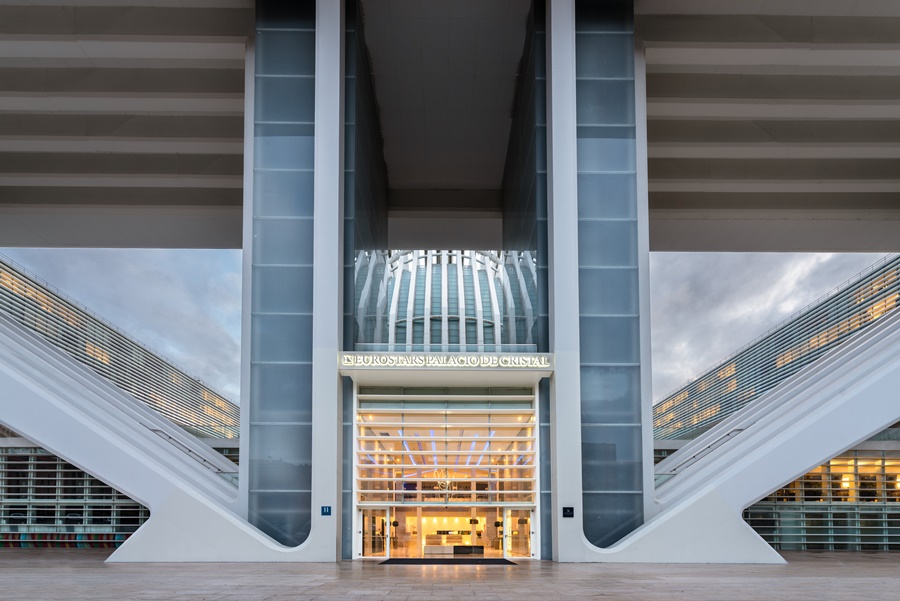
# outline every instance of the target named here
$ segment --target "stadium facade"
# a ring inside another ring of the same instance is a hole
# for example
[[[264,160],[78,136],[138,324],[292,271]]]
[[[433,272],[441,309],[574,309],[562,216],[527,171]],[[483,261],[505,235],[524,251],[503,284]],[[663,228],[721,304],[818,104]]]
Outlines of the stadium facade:
[[[469,2],[203,0],[175,6],[0,6],[0,27],[17,40],[0,59],[9,93],[0,92],[5,153],[0,239],[15,245],[242,247],[244,260],[239,487],[223,483],[221,464],[177,450],[193,443],[174,430],[160,443],[161,421],[15,327],[0,323],[3,382],[28,402],[1,406],[4,424],[97,476],[150,510],[150,518],[111,556],[112,561],[330,561],[373,557],[477,554],[570,561],[781,562],[781,557],[741,519],[743,509],[900,419],[890,394],[900,379],[897,315],[867,303],[870,327],[838,324],[835,336],[848,339],[824,355],[801,339],[782,353],[782,373],[806,365],[735,413],[723,418],[656,467],[667,477],[656,487],[649,356],[648,257],[651,250],[896,250],[895,165],[885,149],[896,135],[896,63],[884,46],[897,43],[894,8],[858,5],[850,16],[833,4],[576,0]],[[713,415],[678,415],[672,422],[701,421]]]

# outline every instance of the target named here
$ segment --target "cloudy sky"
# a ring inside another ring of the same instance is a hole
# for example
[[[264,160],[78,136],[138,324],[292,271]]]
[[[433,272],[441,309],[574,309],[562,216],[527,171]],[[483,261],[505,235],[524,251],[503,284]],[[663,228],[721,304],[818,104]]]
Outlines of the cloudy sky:
[[[203,250],[140,250],[0,249],[4,254],[157,351],[222,394],[236,402],[239,397],[241,251]],[[879,259],[883,255],[861,254],[840,255],[824,254],[658,253],[651,254],[651,311],[654,399],[659,399],[700,372]]]
[[[878,254],[709,253],[651,253],[651,320],[653,375],[653,399],[659,400],[708,368],[883,257]]]
[[[241,252],[229,250],[13,249],[0,249],[0,254],[6,256],[151,348],[229,399],[238,401],[240,392]]]

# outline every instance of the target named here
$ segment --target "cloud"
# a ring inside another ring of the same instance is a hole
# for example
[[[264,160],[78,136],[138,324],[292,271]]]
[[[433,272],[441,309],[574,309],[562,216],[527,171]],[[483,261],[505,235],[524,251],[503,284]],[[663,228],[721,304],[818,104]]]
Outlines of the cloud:
[[[226,397],[238,402],[240,386],[241,254],[238,250],[28,249],[9,249],[0,251],[97,314],[155,350]],[[659,399],[874,262],[882,255],[862,254],[710,253],[652,253],[650,262],[653,398]]]
[[[654,401],[659,400],[749,342],[847,280],[883,256],[874,254],[776,253],[651,253],[650,264],[652,360]]]
[[[79,303],[152,349],[227,398],[238,402],[240,393],[241,251],[234,250],[37,249],[4,249],[3,253]]]

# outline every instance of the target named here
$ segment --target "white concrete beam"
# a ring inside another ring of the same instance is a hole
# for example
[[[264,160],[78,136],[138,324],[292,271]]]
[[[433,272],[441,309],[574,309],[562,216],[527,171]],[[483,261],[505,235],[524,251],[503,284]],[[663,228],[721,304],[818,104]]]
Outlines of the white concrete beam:
[[[745,0],[716,0],[712,2],[708,0],[635,0],[634,11],[636,15],[731,15],[788,16],[853,17],[900,17],[900,4],[881,0],[855,0],[851,2],[846,0],[757,0],[752,2]]]
[[[11,58],[76,59],[126,59],[134,61],[159,60],[223,60],[242,61],[246,41],[245,37],[200,37],[192,38],[184,36],[77,36],[38,36],[26,34],[0,34],[0,59]]]
[[[243,151],[243,140],[225,138],[219,139],[103,137],[99,136],[68,136],[64,137],[42,136],[0,136],[0,152],[31,153],[115,153],[138,154],[189,154],[240,155]]]
[[[900,66],[900,45],[834,44],[799,44],[696,42],[683,43],[646,41],[646,56],[649,65],[677,66],[682,65],[716,67],[752,66],[829,67],[841,67],[849,69],[859,67],[883,67],[895,68]]]
[[[711,193],[865,193],[900,193],[900,180],[831,180],[827,179],[817,180],[740,180],[718,179],[672,179],[666,180],[650,179],[650,192],[688,192]]]
[[[102,187],[125,188],[199,188],[240,189],[242,185],[242,175],[201,175],[191,174],[185,175],[163,174],[158,175],[106,174],[70,174],[48,173],[31,173],[29,174],[0,174],[0,189],[7,186],[12,187],[81,187],[98,188]]]
[[[850,101],[771,99],[740,99],[648,98],[648,119],[729,120],[900,120],[900,104],[895,100],[856,100]]]
[[[96,206],[0,205],[0,245],[12,247],[111,248],[241,248],[242,208],[237,206]]]
[[[822,144],[816,143],[750,143],[740,144],[724,142],[720,143],[687,142],[681,143],[656,143],[649,145],[649,159],[726,159],[730,160],[777,159],[900,159],[900,145],[893,143]],[[0,151],[3,143],[0,138]]]
[[[670,210],[650,209],[650,251],[666,252],[900,252],[900,211],[833,211],[789,210],[743,211],[706,209],[700,210]]]
[[[173,94],[169,95],[145,94],[138,95],[125,93],[96,95],[38,94],[26,94],[15,92],[0,92],[0,112],[10,112],[26,114],[55,112],[89,114],[140,114],[234,116],[243,115],[243,94]]]

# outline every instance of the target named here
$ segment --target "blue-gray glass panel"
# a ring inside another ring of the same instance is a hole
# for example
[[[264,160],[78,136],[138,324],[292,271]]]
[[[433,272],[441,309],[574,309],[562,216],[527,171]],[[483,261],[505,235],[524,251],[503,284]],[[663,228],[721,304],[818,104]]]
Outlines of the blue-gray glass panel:
[[[352,491],[344,491],[342,494],[342,535],[341,546],[342,544],[341,555],[343,560],[349,560],[353,559],[352,553],[353,545],[352,543],[353,539],[352,514],[353,509],[352,496]]]
[[[635,123],[634,85],[631,79],[622,80],[584,80],[578,82],[576,90],[577,122],[579,126],[588,125],[630,125]]]
[[[281,132],[281,135],[269,135],[265,136],[257,135],[254,140],[254,146],[255,168],[273,170],[278,169],[287,170],[311,168],[314,162],[314,137],[310,135],[291,135],[291,132]]]
[[[255,232],[253,243],[253,264],[258,265],[312,265],[313,259],[313,220],[306,218],[296,219],[257,219],[254,226]]]
[[[352,490],[353,478],[353,468],[351,459],[353,450],[353,428],[352,423],[344,423],[342,430],[342,490]]]
[[[582,431],[582,457],[583,479],[582,485],[585,492],[613,491],[640,491],[642,486],[640,425],[623,425],[621,426],[583,426]]]
[[[279,542],[289,546],[296,546],[305,541],[308,536],[311,526],[311,494],[307,492],[283,492],[267,491],[256,495],[251,490],[248,515],[250,521],[258,528]]]
[[[552,498],[550,492],[543,492],[540,494],[541,504],[541,560],[549,561],[553,559],[552,550]]]
[[[353,477],[353,435],[354,423],[353,414],[354,410],[353,403],[353,382],[350,377],[345,376],[341,377],[342,385],[342,479],[342,489],[346,495],[352,491]],[[346,505],[343,509],[345,520],[348,515]]]
[[[578,175],[578,194],[580,201],[578,207],[578,217],[583,218],[636,219],[636,177],[634,173],[589,173]]]
[[[576,123],[577,127],[579,311],[580,321],[583,509],[583,529],[591,543],[601,546],[609,546],[639,525],[642,518],[642,438],[641,419],[639,313],[637,279],[637,215],[633,29],[631,1],[576,1]]]
[[[311,437],[311,424],[265,424],[251,424],[250,431],[253,436],[250,446],[251,455],[258,458],[263,458],[267,461],[286,464],[297,471],[306,471],[310,470],[311,450],[303,442]],[[274,481],[272,486],[264,486],[271,489],[291,489],[295,487]],[[251,488],[258,488],[261,486],[251,484]],[[301,487],[297,490],[306,490]]]
[[[313,171],[271,171],[257,170],[254,174],[254,216],[265,217],[285,216],[292,217],[313,217]]]
[[[312,377],[312,368],[310,364],[262,364],[258,363],[251,366],[251,397],[253,401],[250,406],[250,422],[312,422],[312,398],[310,385]]]
[[[253,266],[253,281],[252,300],[254,311],[258,313],[312,313],[312,299],[309,292],[312,288],[313,276],[312,267],[277,266]]]
[[[607,221],[579,220],[578,231],[579,265],[583,267],[607,267],[622,266],[637,267],[637,229],[635,221]]]
[[[311,439],[312,424],[250,424],[251,439],[250,444],[251,459],[263,470],[256,474],[251,474],[250,488],[272,490],[308,490],[309,484],[308,475],[311,468],[311,447],[305,442]]]
[[[549,450],[550,448],[550,427],[547,425],[538,427],[541,453],[540,452],[539,465],[540,487],[543,491],[545,483],[550,483],[551,471],[551,463]]]
[[[607,547],[613,544],[638,527],[643,521],[643,499],[640,493],[583,493],[584,531],[585,535],[592,544],[599,547]]]
[[[309,465],[301,466],[279,460],[257,459],[252,462],[254,469],[250,471],[250,488],[256,492],[291,491],[308,490],[309,486],[310,469]],[[255,436],[265,436],[268,432],[262,431],[256,431]],[[309,431],[301,433],[297,432],[297,436],[311,435]]]
[[[550,424],[550,382],[549,378],[543,378],[539,381],[538,388],[538,418],[540,424]]]
[[[543,316],[548,315],[549,309],[548,296],[540,292],[548,290],[549,272],[548,267],[537,267],[537,284],[539,293],[537,310],[539,314]]]
[[[579,306],[581,315],[620,315],[629,314],[633,315],[639,313],[637,269],[623,268],[612,269],[596,268],[581,268],[579,272]]]
[[[345,311],[345,315],[351,316],[355,315],[353,309],[356,305],[356,295],[355,270],[354,266],[350,265],[344,267],[343,294],[343,299]],[[346,310],[348,307],[350,311]]]
[[[579,172],[633,172],[636,166],[635,159],[635,144],[633,127],[610,127],[606,128],[590,127],[579,127],[577,142],[577,168]]]
[[[311,77],[258,77],[256,78],[255,103],[255,120],[260,122],[275,123],[314,123],[314,107],[315,79]]]
[[[576,51],[578,59],[576,63],[576,78],[633,78],[634,60],[634,48],[632,35],[599,35],[591,33],[578,33],[576,37]]]
[[[580,317],[580,350],[582,364],[637,363],[639,359],[639,326],[637,317],[584,317]]]
[[[342,407],[342,420],[347,424],[353,424],[353,382],[351,378],[347,376],[341,377],[342,383],[342,394],[343,398]]]
[[[615,423],[640,423],[640,407],[633,400],[639,397],[640,387],[640,372],[638,367],[590,366],[581,366],[580,373],[582,404],[582,424]]]
[[[357,133],[355,125],[349,122],[345,124],[344,136],[345,164],[345,171],[349,173],[353,172],[354,182],[355,189],[355,170],[357,158],[356,151],[356,141]],[[349,90],[345,88],[345,93],[349,93],[354,90]]]
[[[304,32],[269,30],[259,31],[256,37],[255,46],[258,66],[256,71],[256,75],[306,75],[313,76],[315,72],[315,31]]]
[[[284,545],[297,545],[304,541],[310,529],[311,439],[312,402],[311,398],[312,266],[314,128],[315,2],[308,0],[288,3],[260,0],[256,3],[257,23],[254,132],[254,210],[252,251],[250,412],[251,418],[248,455],[249,521]]]
[[[258,314],[251,317],[251,362],[310,362],[312,358],[311,340],[312,330],[312,316],[302,315],[284,315]]]

